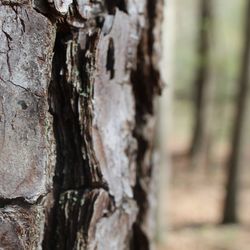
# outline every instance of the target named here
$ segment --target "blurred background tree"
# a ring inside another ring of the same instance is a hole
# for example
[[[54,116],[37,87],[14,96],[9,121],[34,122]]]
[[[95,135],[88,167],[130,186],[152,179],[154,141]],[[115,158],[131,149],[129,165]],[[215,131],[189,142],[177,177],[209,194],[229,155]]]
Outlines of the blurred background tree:
[[[247,115],[246,110],[247,112],[247,100],[249,88],[250,75],[250,0],[247,0],[246,8],[245,21],[245,28],[242,41],[244,45],[242,53],[241,66],[239,73],[239,80],[237,83],[238,90],[238,94],[235,103],[235,114],[233,124],[231,147],[231,151],[228,160],[228,168],[226,190],[226,197],[224,206],[223,223],[234,223],[238,222],[237,209],[237,201],[238,187],[239,185],[238,180],[240,168],[240,159],[241,155],[243,138],[244,134],[243,128],[246,121]]]
[[[162,105],[166,105],[165,112],[172,108],[173,125],[171,131],[166,136],[168,150],[171,154],[171,161],[170,192],[166,183],[161,200],[161,212],[159,219],[167,218],[167,225],[164,232],[160,231],[160,240],[159,249],[184,250],[248,250],[250,243],[250,170],[248,166],[250,159],[250,135],[248,127],[250,126],[250,95],[248,89],[249,81],[249,39],[250,13],[249,0],[185,0],[166,0],[166,6],[174,6],[173,12],[167,12],[166,21],[170,19],[168,26],[163,26],[164,55],[165,70],[169,76],[165,78],[167,82],[166,92],[173,92],[171,105],[163,100]],[[170,47],[166,41],[170,36],[174,41]],[[169,113],[165,118],[169,122]]]
[[[206,164],[209,157],[211,132],[210,130],[211,126],[208,119],[210,118],[209,109],[210,105],[212,105],[211,100],[212,89],[210,85],[213,82],[209,82],[210,64],[211,35],[212,29],[212,1],[200,0],[199,5],[199,25],[197,47],[197,52],[198,62],[196,66],[197,67],[193,84],[193,105],[194,113],[193,117],[194,123],[194,127],[192,131],[192,136],[189,153],[189,158],[190,156],[194,165]]]

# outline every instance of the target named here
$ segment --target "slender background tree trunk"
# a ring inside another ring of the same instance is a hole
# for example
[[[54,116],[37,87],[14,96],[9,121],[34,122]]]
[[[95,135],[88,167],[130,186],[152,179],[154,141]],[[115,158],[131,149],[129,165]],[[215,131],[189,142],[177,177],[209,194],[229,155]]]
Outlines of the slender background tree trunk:
[[[244,36],[244,43],[240,73],[238,84],[238,93],[236,101],[236,105],[235,116],[232,134],[231,150],[228,161],[228,170],[227,177],[226,194],[223,215],[223,223],[234,223],[238,222],[237,209],[237,197],[239,185],[238,181],[239,175],[240,160],[243,138],[243,127],[247,117],[246,112],[246,107],[250,81],[250,14],[250,1],[248,0],[246,7],[246,16]]]
[[[0,247],[4,249],[130,249],[150,249],[152,236],[150,228],[151,205],[149,197],[152,190],[152,178],[154,171],[152,158],[154,130],[154,96],[160,92],[160,76],[158,71],[160,31],[162,1],[131,0],[107,1],[56,1],[2,0],[0,7],[0,36],[1,40],[0,51],[0,222]]]
[[[209,80],[210,64],[211,35],[212,19],[212,1],[200,0],[199,3],[199,24],[198,45],[197,49],[198,59],[198,63],[197,70],[194,82],[193,90],[194,94],[194,126],[191,141],[189,152],[190,157],[194,160],[195,166],[197,163],[202,164],[206,164],[209,151],[211,134],[210,133],[210,127],[208,124],[206,117],[210,115],[209,105],[211,105],[211,88]],[[201,162],[202,157],[204,159]]]

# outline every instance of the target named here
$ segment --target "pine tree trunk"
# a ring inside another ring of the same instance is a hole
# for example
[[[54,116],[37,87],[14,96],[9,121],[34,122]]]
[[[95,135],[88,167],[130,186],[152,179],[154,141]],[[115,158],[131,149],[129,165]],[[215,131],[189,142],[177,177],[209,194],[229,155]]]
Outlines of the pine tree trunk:
[[[244,35],[244,44],[242,56],[242,61],[239,79],[238,84],[238,93],[236,101],[236,107],[232,135],[231,151],[229,157],[228,162],[226,190],[226,194],[224,206],[223,217],[223,223],[237,223],[238,221],[237,209],[238,183],[240,163],[241,152],[243,140],[243,129],[247,116],[246,112],[247,104],[247,99],[249,91],[250,81],[250,14],[250,1],[248,0],[246,8],[246,17]]]
[[[212,1],[200,0],[199,12],[199,24],[198,45],[197,49],[198,59],[198,66],[194,82],[193,90],[194,92],[194,125],[189,152],[190,157],[194,160],[195,166],[198,162],[198,164],[206,164],[207,159],[209,152],[210,131],[210,127],[208,126],[207,117],[210,116],[209,108],[211,96],[211,88],[209,80],[210,64],[210,56],[211,44],[210,39],[212,23]]]
[[[102,250],[139,249],[150,249],[152,240],[150,201],[152,189],[152,178],[154,171],[152,158],[154,130],[154,96],[160,92],[160,77],[158,69],[161,13],[163,1],[87,0],[51,0],[47,2],[40,0],[1,0],[0,9],[1,38],[0,51],[0,238],[0,249],[98,249]]]

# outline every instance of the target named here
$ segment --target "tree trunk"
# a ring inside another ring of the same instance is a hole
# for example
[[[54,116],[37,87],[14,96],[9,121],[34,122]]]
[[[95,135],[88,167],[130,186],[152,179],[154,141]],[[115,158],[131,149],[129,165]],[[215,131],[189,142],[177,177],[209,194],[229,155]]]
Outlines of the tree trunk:
[[[208,124],[206,122],[206,117],[208,114],[209,99],[211,98],[210,93],[209,81],[210,59],[210,46],[211,48],[210,39],[211,32],[212,12],[211,1],[204,0],[200,0],[200,5],[199,9],[200,11],[199,26],[200,24],[198,39],[198,66],[193,88],[194,94],[194,127],[190,147],[189,154],[193,159],[197,159],[202,158],[201,155],[207,156],[209,145],[210,136]]]
[[[232,133],[232,137],[231,150],[228,161],[228,172],[226,188],[226,194],[224,206],[223,217],[223,223],[235,223],[238,221],[237,210],[237,204],[238,182],[240,161],[240,157],[243,139],[243,127],[246,120],[246,107],[249,88],[250,80],[250,14],[250,1],[248,0],[246,8],[246,18],[244,36],[244,45],[242,57],[242,62],[239,79],[238,86],[238,94],[236,102],[236,107],[235,114],[234,125]]]
[[[153,164],[152,159],[154,128],[154,96],[160,92],[160,79],[158,68],[159,29],[161,18],[162,1],[102,0],[68,0],[62,1],[58,0],[45,2],[41,0],[1,0],[0,9],[1,38],[0,53],[0,222],[0,248],[7,249],[125,249],[150,249],[152,234],[150,230],[150,193],[152,189]]]

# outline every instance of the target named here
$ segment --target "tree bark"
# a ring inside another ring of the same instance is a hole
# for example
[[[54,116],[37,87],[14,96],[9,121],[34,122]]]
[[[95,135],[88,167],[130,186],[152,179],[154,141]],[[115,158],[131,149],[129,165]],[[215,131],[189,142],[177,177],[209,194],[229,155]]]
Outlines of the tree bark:
[[[47,2],[40,0],[1,0],[0,9],[1,38],[0,53],[0,240],[0,248],[7,249],[141,249],[150,249],[152,241],[152,232],[150,225],[150,197],[152,189],[152,178],[154,171],[152,158],[154,130],[154,96],[160,93],[160,75],[158,70],[160,31],[162,1],[102,0],[56,0]]]
[[[238,84],[238,93],[236,101],[236,106],[235,115],[232,133],[231,151],[229,156],[228,163],[227,179],[226,188],[226,195],[225,199],[223,215],[223,219],[222,223],[234,223],[238,222],[237,209],[238,182],[240,162],[240,158],[243,139],[243,130],[244,124],[246,120],[246,111],[247,99],[249,90],[250,78],[250,14],[250,1],[248,0],[246,8],[246,17],[244,35],[244,45],[243,50],[241,67],[239,79]]]

